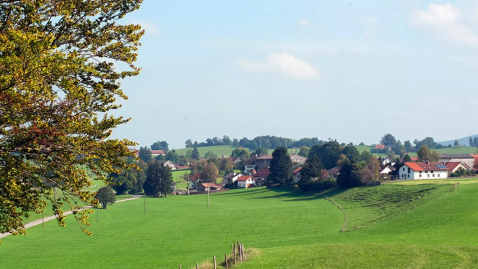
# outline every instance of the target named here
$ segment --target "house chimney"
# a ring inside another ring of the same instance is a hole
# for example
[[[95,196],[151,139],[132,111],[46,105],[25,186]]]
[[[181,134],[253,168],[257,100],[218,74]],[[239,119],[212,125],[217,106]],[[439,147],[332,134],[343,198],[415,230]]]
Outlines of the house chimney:
[[[429,164],[429,161],[427,160],[424,162],[427,164]]]

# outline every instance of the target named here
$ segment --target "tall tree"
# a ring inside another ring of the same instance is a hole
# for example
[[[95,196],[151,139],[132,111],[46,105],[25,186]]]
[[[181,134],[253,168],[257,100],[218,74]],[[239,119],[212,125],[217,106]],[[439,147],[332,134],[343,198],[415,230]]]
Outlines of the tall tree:
[[[277,147],[272,154],[273,159],[271,160],[270,167],[270,174],[267,179],[269,182],[276,183],[283,185],[288,184],[292,182],[292,162],[287,152],[287,148],[283,147]]]
[[[201,170],[200,178],[201,182],[210,182],[215,183],[217,179],[218,177],[219,179],[219,173],[216,164],[213,162],[205,162],[202,167],[202,172]]]
[[[455,140],[454,143],[454,147],[458,147],[460,145],[458,140]]]
[[[343,154],[353,163],[358,161],[360,156],[360,154],[356,147],[352,145],[353,146],[348,145],[344,147]]]
[[[194,147],[193,151],[192,152],[191,158],[197,160],[201,159],[200,158],[199,151],[197,148],[198,147]]]
[[[145,147],[140,147],[140,149],[138,155],[139,159],[145,162],[150,162],[152,160],[152,156],[151,151],[149,148]]]
[[[179,158],[178,163],[179,166],[186,166],[188,165],[188,161],[186,157],[183,155],[182,154]]]
[[[231,145],[232,141],[229,136],[224,135],[222,141],[223,144],[226,145]]]
[[[266,155],[268,154],[268,150],[264,148],[258,148],[257,150],[256,148],[255,154],[260,155]]]
[[[172,192],[173,184],[172,174],[171,169],[160,164],[156,162],[150,164],[147,170],[146,175],[146,180],[143,185],[143,188],[146,194],[147,195],[157,197],[164,194],[165,196]]]
[[[216,158],[217,158],[217,155],[212,151],[208,151],[204,156],[205,159]]]
[[[169,150],[169,144],[165,141],[159,141],[152,144],[154,145],[151,145],[151,149],[154,150],[162,150],[166,152]]]
[[[309,154],[310,151],[310,147],[305,146],[301,146],[303,147],[300,147],[300,150],[298,154],[299,155],[307,158]]]
[[[223,174],[227,174],[233,172],[234,166],[233,162],[231,158],[223,158],[221,161],[220,167],[219,169],[225,173]]]
[[[412,151],[413,147],[410,141],[408,140],[407,139],[404,143],[404,145],[406,153],[408,153]]]
[[[471,136],[469,139],[469,143],[470,147],[474,147],[473,139]]]
[[[238,147],[239,146],[239,142],[238,139],[234,138],[236,139],[233,139],[231,146],[234,147]]]
[[[390,134],[387,134],[383,136],[381,140],[381,144],[382,144],[389,147],[394,147],[396,143],[396,140],[394,136]]]
[[[311,149],[309,153],[309,158],[313,157],[312,156],[312,155],[316,155],[320,158],[323,165],[325,169],[330,169],[336,166],[338,160],[342,152],[342,149],[339,143],[335,141],[330,141],[321,146],[319,145],[314,145]]]
[[[247,160],[249,158],[250,154],[248,150],[244,148],[237,148],[233,150],[231,154],[231,157],[238,157],[242,159],[243,160]]]
[[[411,158],[407,153],[403,158],[403,162],[411,162]]]
[[[306,180],[312,178],[319,178],[323,169],[323,166],[319,157],[315,155],[312,155],[312,157],[306,160],[306,161],[300,172],[301,178]]]
[[[341,163],[339,174],[337,180],[337,184],[342,188],[349,188],[358,186],[359,184],[356,180],[355,176],[353,175],[354,171],[354,166],[346,157]]]
[[[369,162],[373,156],[374,155],[369,152],[369,151],[366,150],[364,151],[360,154],[360,156],[359,160],[361,161],[365,161],[366,163],[370,163]]]
[[[192,139],[188,139],[185,143],[186,148],[189,148],[193,146],[193,144],[191,140]]]
[[[76,1],[68,0],[28,1],[1,1],[0,8],[0,182],[1,189],[0,202],[0,233],[5,232],[25,233],[24,222],[32,211],[43,212],[49,201],[60,225],[65,226],[62,204],[67,203],[76,213],[75,218],[83,228],[88,224],[86,216],[90,210],[81,211],[74,203],[76,198],[89,204],[96,205],[95,195],[81,190],[90,185],[90,179],[105,180],[110,173],[119,172],[115,167],[121,166],[120,156],[134,156],[127,148],[135,144],[126,140],[111,139],[111,130],[129,121],[121,117],[112,116],[112,111],[120,108],[120,104],[115,101],[119,98],[126,99],[119,82],[124,78],[139,75],[139,69],[134,64],[137,58],[136,52],[142,33],[139,25],[115,23],[129,13],[139,8],[141,1],[121,0]],[[119,72],[111,61],[125,64],[129,69]],[[54,187],[66,194],[60,198],[52,195]],[[86,167],[93,172],[88,175],[79,167]]]
[[[115,194],[112,188],[108,186],[106,186],[99,189],[95,197],[102,205],[103,209],[106,209],[108,204],[114,204],[116,200]]]
[[[430,150],[426,145],[422,145],[420,149],[419,149],[417,153],[418,157],[419,160],[423,162],[424,161],[428,161],[435,162],[439,161],[440,157],[440,154],[434,150],[433,152],[430,152]]]

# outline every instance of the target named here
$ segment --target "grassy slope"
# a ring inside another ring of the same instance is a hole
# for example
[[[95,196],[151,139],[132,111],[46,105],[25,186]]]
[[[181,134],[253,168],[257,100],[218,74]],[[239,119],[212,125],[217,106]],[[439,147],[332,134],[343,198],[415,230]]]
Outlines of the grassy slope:
[[[473,268],[478,262],[478,244],[475,226],[478,220],[478,204],[475,199],[478,188],[478,184],[459,185],[454,192],[450,186],[436,186],[436,190],[427,197],[432,199],[418,200],[409,205],[412,209],[401,214],[389,214],[376,224],[372,224],[367,227],[333,236],[324,236],[319,244],[301,246],[268,248],[261,251],[260,257],[246,263],[238,268],[393,268]],[[344,206],[351,216],[352,221],[366,223],[381,210],[368,205],[354,210],[345,201]],[[364,188],[360,189],[370,196],[369,203],[375,200],[382,195],[375,195],[369,190],[377,189],[377,193],[385,192],[397,186],[383,186],[375,188]],[[346,192],[334,196],[339,205],[348,196]],[[418,207],[413,207],[413,203],[419,203]],[[419,189],[410,189],[413,193]],[[337,257],[348,257],[343,259]],[[354,192],[358,190],[348,190]]]
[[[146,216],[143,215],[143,199],[113,205],[107,210],[100,210],[100,222],[94,221],[91,231],[95,234],[91,237],[83,235],[70,216],[66,228],[60,228],[53,222],[48,222],[43,229],[37,226],[28,230],[29,235],[21,237],[6,237],[0,248],[0,255],[2,259],[2,268],[36,268],[40,264],[46,268],[62,267],[77,268],[90,267],[93,260],[97,268],[135,267],[140,268],[176,268],[180,264],[185,268],[190,268],[193,264],[213,255],[222,255],[229,251],[230,245],[234,240],[240,240],[247,246],[262,248],[310,244],[320,241],[321,236],[336,234],[343,224],[343,215],[327,200],[293,194],[281,191],[271,191],[264,188],[256,188],[248,190],[237,190],[211,195],[211,207],[206,207],[206,195],[184,196],[175,196],[162,199],[146,199]]]

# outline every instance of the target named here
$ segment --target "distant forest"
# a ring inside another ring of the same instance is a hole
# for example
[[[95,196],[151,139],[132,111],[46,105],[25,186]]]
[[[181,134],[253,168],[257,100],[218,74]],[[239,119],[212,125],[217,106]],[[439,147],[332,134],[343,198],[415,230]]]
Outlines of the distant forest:
[[[239,140],[237,139],[232,139],[225,135],[223,138],[214,137],[206,139],[206,141],[198,143],[197,141],[193,142],[190,139],[185,142],[187,148],[194,147],[218,146],[223,145],[229,145],[233,147],[237,147],[239,146],[250,149],[255,150],[260,148],[273,149],[282,146],[288,148],[298,148],[303,146],[310,147],[317,145],[323,145],[328,141],[320,140],[316,137],[310,138],[304,138],[296,140],[289,138],[280,137],[274,136],[258,136],[253,139],[249,139],[245,137]]]

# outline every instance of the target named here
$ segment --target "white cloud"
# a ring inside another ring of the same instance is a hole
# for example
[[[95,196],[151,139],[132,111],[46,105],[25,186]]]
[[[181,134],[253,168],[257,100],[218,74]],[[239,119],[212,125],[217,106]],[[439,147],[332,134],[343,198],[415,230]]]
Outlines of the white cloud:
[[[311,25],[310,21],[307,19],[301,19],[298,21],[298,25],[302,27],[310,27]]]
[[[241,59],[237,61],[238,65],[245,70],[257,72],[275,72],[283,74],[292,77],[300,79],[314,79],[318,77],[318,71],[305,62],[289,54],[283,53],[270,53],[267,58],[265,62],[255,62],[248,59]]]
[[[143,31],[144,29],[146,33],[158,34],[159,32],[159,30],[157,26],[153,23],[145,21],[137,20],[131,20],[130,23],[135,24],[139,24],[141,27]]]
[[[441,38],[445,38],[463,44],[473,46],[478,46],[478,35],[471,27],[467,26],[463,17],[461,10],[451,4],[430,4],[427,10],[416,10],[411,13],[411,23],[416,26],[431,32]]]

